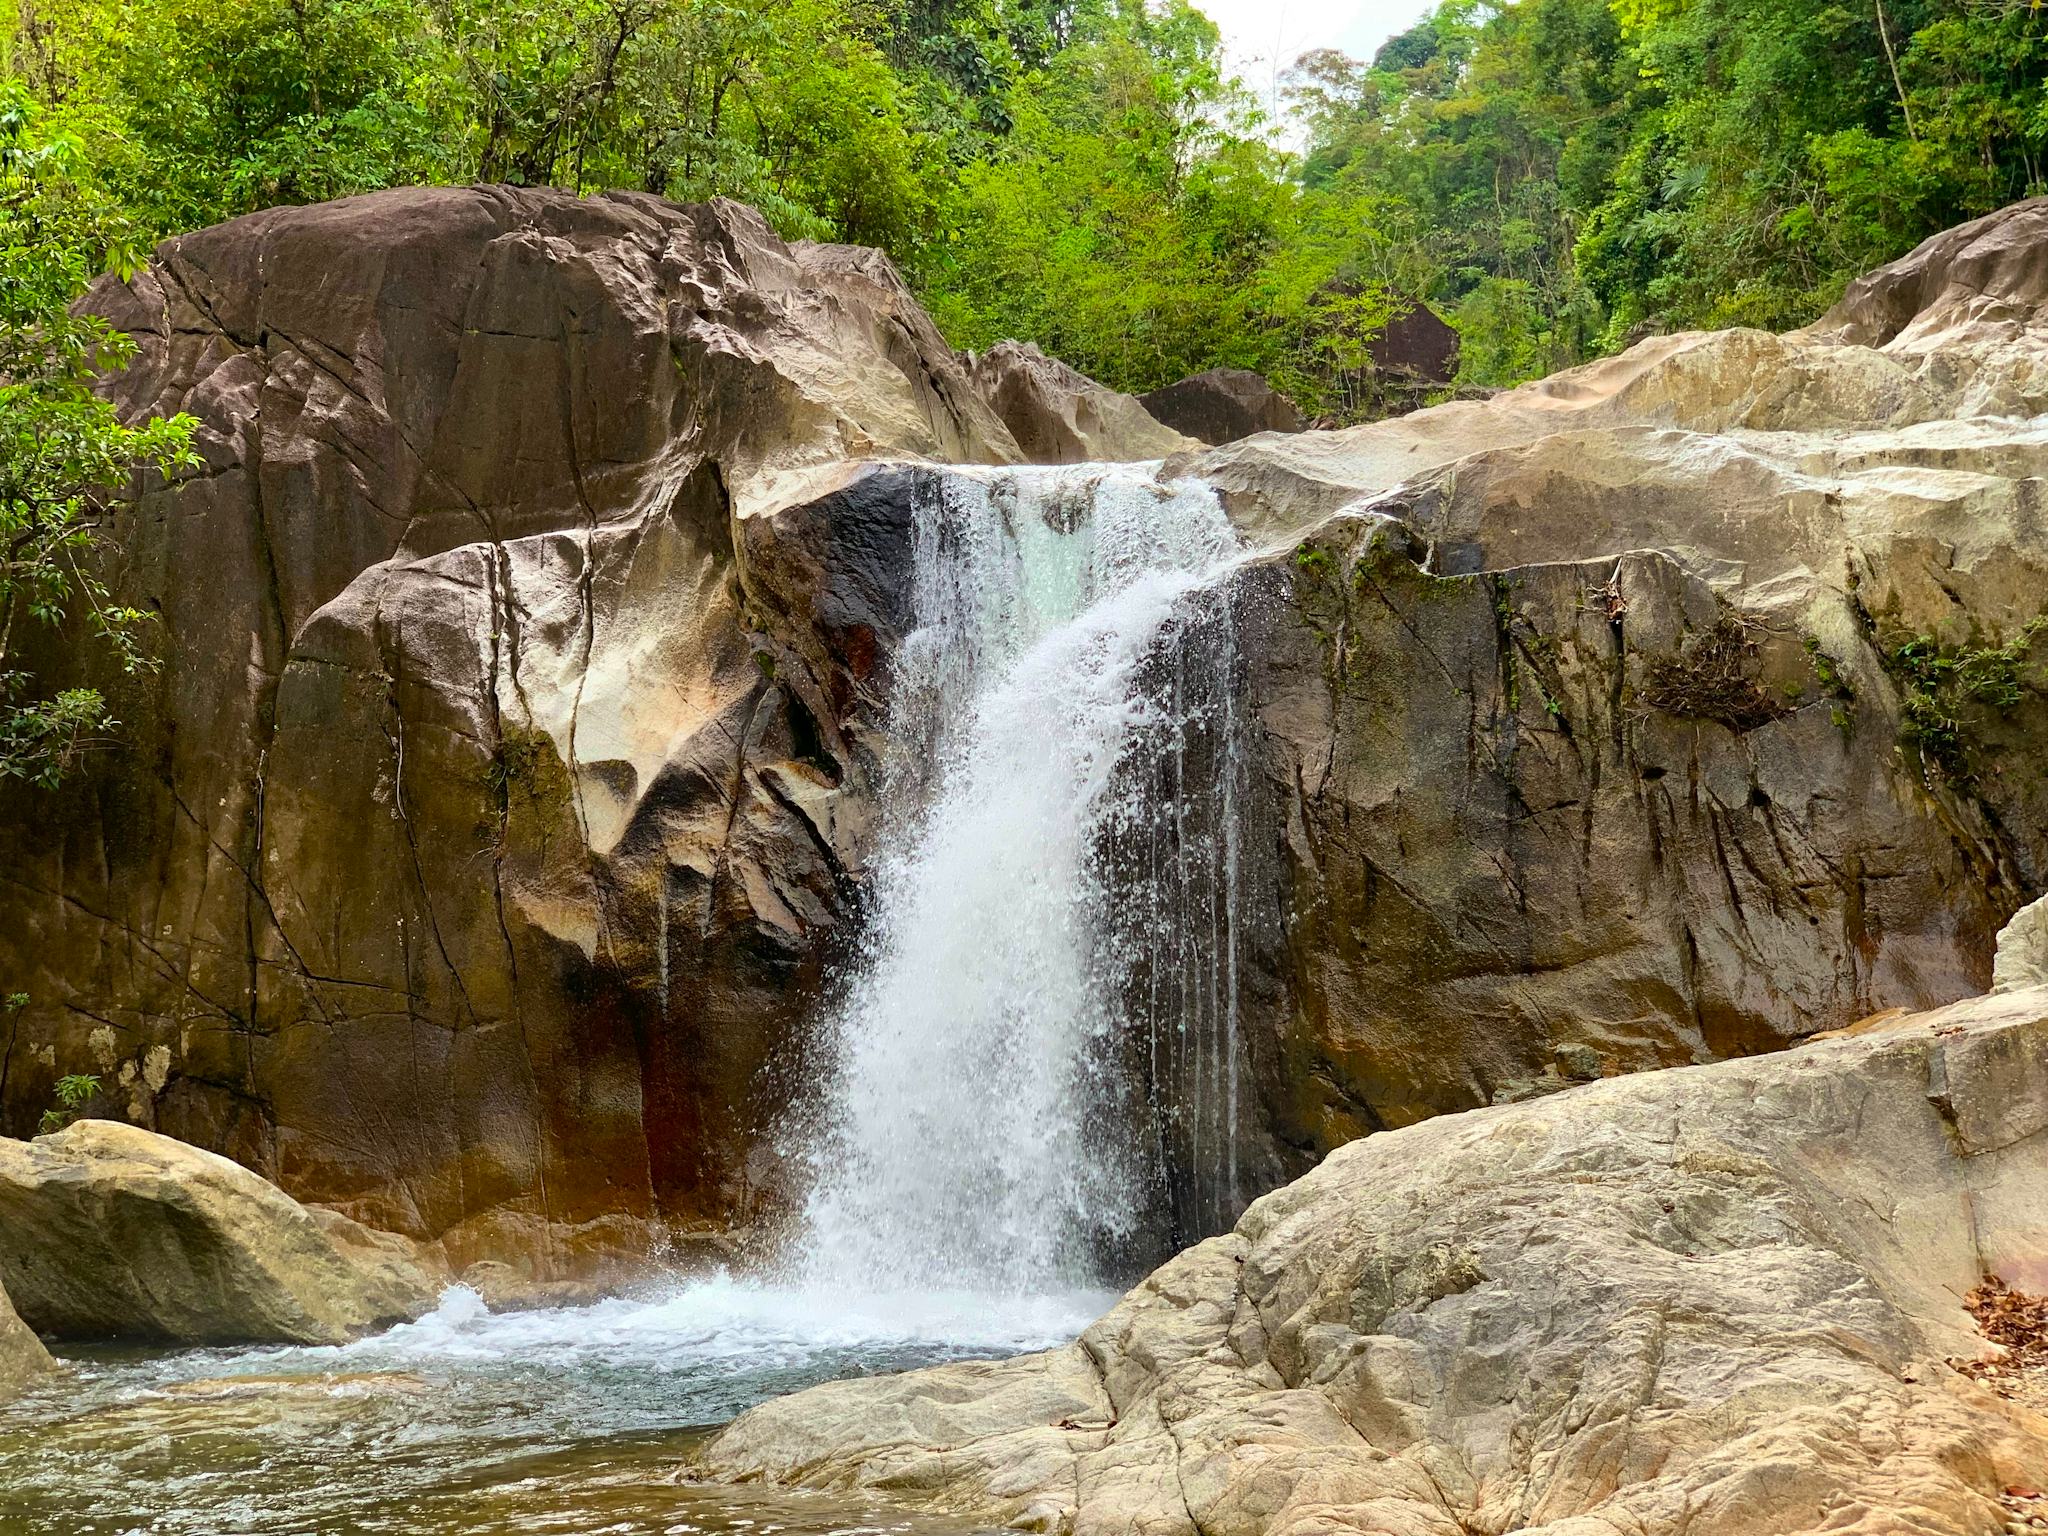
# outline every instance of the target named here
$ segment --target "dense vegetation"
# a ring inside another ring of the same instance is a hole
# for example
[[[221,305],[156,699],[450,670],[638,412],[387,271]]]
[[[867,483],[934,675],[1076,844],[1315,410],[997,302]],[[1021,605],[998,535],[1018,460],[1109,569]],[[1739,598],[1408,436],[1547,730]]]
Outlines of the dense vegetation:
[[[1118,385],[1146,388],[1219,361],[1267,369],[1321,410],[1356,412],[1372,404],[1361,345],[1397,301],[1428,300],[1465,332],[1467,383],[1505,383],[1616,346],[1639,326],[1799,323],[1825,305],[1848,277],[1939,228],[2037,189],[2048,139],[2048,16],[2029,0],[1451,0],[1369,61],[1310,55],[1290,78],[1308,133],[1303,154],[1282,154],[1243,91],[1220,73],[1217,32],[1186,0],[253,0],[24,0],[9,66],[91,168],[94,184],[152,233],[191,227],[272,203],[315,200],[394,183],[483,179],[736,197],[758,204],[785,234],[878,243],[896,255],[960,345],[1025,335]]]
[[[41,695],[9,660],[20,626],[77,610],[129,665],[146,666],[132,615],[105,610],[80,561],[97,517],[91,486],[132,461],[171,465],[182,441],[175,425],[124,435],[85,390],[122,343],[62,309],[89,269],[128,261],[147,239],[255,209],[404,183],[495,180],[754,202],[785,235],[865,241],[891,250],[957,345],[1025,336],[1117,386],[1142,389],[1224,362],[1264,370],[1314,412],[1350,419],[1383,403],[1366,344],[1400,305],[1428,302],[1463,332],[1463,385],[1507,384],[1618,347],[1639,329],[1803,322],[1855,274],[1941,227],[2040,189],[2048,137],[2048,18],[2035,0],[1454,0],[1365,61],[1313,54],[1288,76],[1305,141],[1298,155],[1221,68],[1217,32],[1187,0],[130,0],[20,0],[0,86],[0,407],[0,535],[12,541],[0,588],[0,774],[47,776],[107,722],[98,697]]]

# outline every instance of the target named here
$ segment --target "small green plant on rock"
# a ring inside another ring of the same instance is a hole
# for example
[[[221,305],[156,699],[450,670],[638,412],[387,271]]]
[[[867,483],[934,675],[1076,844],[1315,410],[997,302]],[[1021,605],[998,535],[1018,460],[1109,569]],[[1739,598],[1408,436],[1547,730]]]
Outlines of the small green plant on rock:
[[[85,1106],[99,1089],[101,1080],[95,1075],[72,1074],[61,1077],[55,1086],[56,1105],[44,1112],[39,1123],[39,1134],[49,1134],[63,1129],[78,1119]]]
[[[2029,621],[2008,643],[1989,646],[1951,646],[1930,635],[1913,635],[1894,640],[1884,651],[1886,662],[1902,685],[1901,736],[1923,762],[1955,781],[1969,778],[1969,745],[1973,727],[1986,712],[2002,717],[2017,708],[2030,692],[2045,692],[2041,675],[2030,679],[2026,669],[2033,648],[2048,632],[2048,614]]]

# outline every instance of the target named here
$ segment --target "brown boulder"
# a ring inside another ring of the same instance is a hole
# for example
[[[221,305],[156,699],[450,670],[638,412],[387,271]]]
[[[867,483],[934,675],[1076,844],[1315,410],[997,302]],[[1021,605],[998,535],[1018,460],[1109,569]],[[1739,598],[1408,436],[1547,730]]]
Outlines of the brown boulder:
[[[968,367],[976,389],[1008,427],[1028,463],[1051,464],[1158,459],[1199,445],[1153,416],[1138,400],[1105,387],[1028,343],[1004,341],[982,354],[970,357]]]
[[[187,1343],[240,1342],[336,1343],[380,1325],[417,1317],[432,1307],[438,1286],[402,1249],[331,1214],[310,1212],[254,1173],[221,1157],[128,1124],[86,1119],[31,1142],[0,1140],[0,1283],[24,1320],[46,1335],[71,1339],[141,1339]]]
[[[1215,368],[1138,397],[1141,404],[1163,424],[1202,443],[1217,446],[1262,432],[1297,432],[1305,425],[1297,406],[1259,374],[1245,369]]]
[[[90,302],[137,339],[137,361],[111,388],[123,407],[191,410],[207,468],[122,515],[112,581],[125,600],[160,612],[161,675],[115,689],[122,743],[59,795],[0,791],[0,843],[11,876],[0,921],[0,973],[32,998],[0,1087],[0,1121],[27,1131],[63,1072],[97,1072],[119,1114],[246,1162],[298,1194],[417,1238],[444,1240],[455,1267],[493,1256],[547,1281],[751,1215],[760,1196],[751,1138],[780,1094],[762,1068],[782,1053],[846,905],[848,872],[811,819],[862,775],[805,678],[775,669],[754,637],[731,547],[733,520],[806,465],[875,453],[1005,462],[1019,451],[887,262],[873,253],[782,242],[747,208],[491,187],[404,190],[256,215],[169,242],[131,283],[103,282]]]
[[[1440,387],[1451,382],[1457,375],[1461,348],[1459,332],[1424,304],[1412,303],[1390,318],[1366,348],[1376,371],[1395,383],[1413,389]]]

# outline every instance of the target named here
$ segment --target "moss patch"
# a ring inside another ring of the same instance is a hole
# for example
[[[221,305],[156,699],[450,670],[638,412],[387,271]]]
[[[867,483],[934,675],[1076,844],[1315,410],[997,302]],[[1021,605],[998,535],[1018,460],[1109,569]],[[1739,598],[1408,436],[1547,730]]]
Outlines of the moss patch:
[[[2012,639],[2000,645],[1949,646],[1929,635],[1891,635],[1881,649],[1888,668],[1899,681],[1903,692],[1900,728],[1903,743],[1918,756],[1921,764],[1960,784],[1972,777],[1975,739],[1987,721],[2010,714],[2031,695],[2048,695],[2048,668],[2042,665],[2036,650],[2048,650],[2048,614],[2029,621]]]

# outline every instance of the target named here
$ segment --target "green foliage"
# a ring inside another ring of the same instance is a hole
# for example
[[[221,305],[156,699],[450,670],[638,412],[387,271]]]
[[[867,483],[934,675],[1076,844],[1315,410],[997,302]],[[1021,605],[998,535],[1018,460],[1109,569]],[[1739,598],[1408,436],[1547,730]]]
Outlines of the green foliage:
[[[408,183],[492,181],[746,200],[787,236],[876,243],[893,253],[955,345],[1029,339],[1115,386],[1139,391],[1218,364],[1261,369],[1312,414],[1348,422],[1406,398],[1376,365],[1372,346],[1393,316],[1424,302],[1462,334],[1461,386],[1503,386],[1587,359],[1651,329],[1808,321],[1858,273],[1945,226],[2041,188],[2048,135],[2048,12],[2024,0],[1447,0],[1367,62],[1324,51],[1301,58],[1286,79],[1306,143],[1293,155],[1223,65],[1217,31],[1188,0],[317,0],[23,0],[7,67],[132,230],[156,236],[266,206]]]
[[[100,1079],[94,1075],[73,1074],[59,1078],[54,1089],[56,1106],[43,1112],[39,1124],[39,1134],[49,1134],[62,1129],[77,1119],[100,1086]]]
[[[2042,189],[2048,130],[2048,12],[2023,0],[1638,0],[1450,0],[1366,64],[1318,55],[1296,71],[1296,97],[1312,128],[1301,180],[1310,194],[1348,181],[1407,207],[1406,216],[1382,215],[1378,228],[1415,230],[1425,269],[1401,289],[1434,303],[1463,333],[1466,384],[1507,384],[1622,345],[1640,330],[1741,325],[1784,327],[1812,320],[1855,274],[1900,254],[1928,234]]]
[[[90,387],[98,375],[127,361],[132,344],[97,318],[72,314],[67,306],[97,266],[131,261],[128,227],[79,173],[76,142],[38,132],[37,110],[18,81],[0,81],[0,774],[50,786],[114,725],[100,691],[86,686],[54,686],[19,658],[28,630],[69,626],[82,631],[130,674],[152,666],[138,633],[149,615],[115,603],[94,564],[108,495],[138,470],[168,473],[193,460],[187,417],[126,427]]]
[[[1915,750],[1923,766],[1954,782],[1967,783],[1972,773],[1972,742],[1984,716],[2002,716],[2021,706],[2029,693],[2048,694],[2048,670],[2027,671],[2035,647],[2048,633],[2048,614],[2028,622],[2008,643],[1986,646],[1952,646],[1922,634],[1892,640],[1884,655],[1903,690],[1901,730],[1906,743]]]

